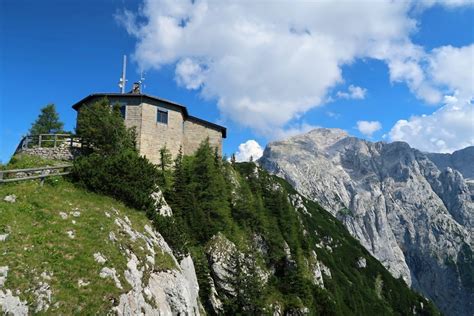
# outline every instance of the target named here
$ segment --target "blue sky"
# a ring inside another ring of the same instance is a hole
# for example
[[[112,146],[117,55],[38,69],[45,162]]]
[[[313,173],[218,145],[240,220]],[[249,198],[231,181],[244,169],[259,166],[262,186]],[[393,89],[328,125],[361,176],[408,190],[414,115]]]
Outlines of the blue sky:
[[[56,105],[67,130],[74,130],[76,114],[71,105],[85,96],[95,92],[117,92],[123,54],[129,55],[128,72],[129,87],[138,78],[141,67],[146,71],[145,93],[169,99],[187,106],[191,114],[229,127],[224,146],[226,154],[238,151],[239,145],[253,138],[263,147],[268,141],[281,138],[316,127],[335,127],[347,130],[350,134],[372,140],[404,140],[423,150],[450,151],[473,144],[474,124],[472,98],[474,63],[472,54],[474,10],[471,0],[454,5],[443,5],[428,1],[423,5],[404,2],[402,6],[389,5],[377,7],[366,1],[355,2],[349,10],[334,9],[328,5],[312,7],[274,5],[270,7],[238,5],[224,7],[202,1],[177,5],[158,1],[0,1],[0,161],[6,162],[39,113],[40,108],[51,102]],[[243,146],[240,151],[243,159],[256,152],[255,146]],[[357,14],[369,11],[367,18]]]

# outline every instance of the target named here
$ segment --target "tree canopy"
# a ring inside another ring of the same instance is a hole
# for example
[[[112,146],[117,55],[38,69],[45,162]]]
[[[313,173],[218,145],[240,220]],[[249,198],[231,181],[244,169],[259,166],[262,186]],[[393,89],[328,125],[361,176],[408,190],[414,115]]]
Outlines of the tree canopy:
[[[119,105],[111,106],[107,98],[104,98],[94,103],[83,107],[79,111],[77,123],[76,134],[95,152],[106,155],[123,152],[125,150],[135,150],[135,129],[127,129],[120,114],[120,110]]]
[[[60,121],[59,115],[57,112],[54,104],[48,104],[42,108],[40,113],[36,120],[32,125],[29,131],[31,135],[59,133],[63,132],[64,123]]]

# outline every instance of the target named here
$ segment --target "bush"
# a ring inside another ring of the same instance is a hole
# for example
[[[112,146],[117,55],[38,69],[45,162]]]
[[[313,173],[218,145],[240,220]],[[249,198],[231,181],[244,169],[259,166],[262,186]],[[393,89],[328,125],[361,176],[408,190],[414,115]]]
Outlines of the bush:
[[[91,190],[112,196],[124,202],[129,206],[146,211],[152,209],[154,205],[151,195],[157,188],[158,173],[156,167],[145,158],[141,157],[133,150],[127,150],[111,155],[105,156],[95,153],[78,158],[74,163],[72,176],[77,182]]]
[[[92,104],[83,106],[79,111],[77,123],[76,133],[82,140],[89,147],[91,151],[105,155],[119,153],[127,149],[131,150],[135,150],[135,129],[127,129],[121,116],[119,105],[111,106],[106,97]]]
[[[72,178],[80,184],[93,191],[109,195],[123,201],[128,205],[134,208],[146,211],[154,211],[154,202],[150,195],[157,190],[159,175],[158,169],[145,158],[139,156],[135,146],[135,134],[134,129],[127,129],[121,116],[118,106],[111,106],[106,98],[92,104],[81,107],[78,119],[77,135],[88,145],[88,150],[84,152],[82,156],[75,160],[72,172]]]

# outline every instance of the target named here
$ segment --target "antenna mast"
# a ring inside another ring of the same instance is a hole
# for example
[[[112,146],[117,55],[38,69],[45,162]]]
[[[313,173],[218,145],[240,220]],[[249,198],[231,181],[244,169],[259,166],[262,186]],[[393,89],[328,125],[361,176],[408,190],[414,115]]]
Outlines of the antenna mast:
[[[126,79],[126,66],[127,58],[125,54],[123,57],[123,61],[122,76],[120,79],[119,84],[120,90],[123,95],[125,93]]]
[[[145,87],[144,83],[145,79],[145,74],[143,70],[141,70],[140,74],[140,78],[139,82],[141,89],[141,91],[143,91]]]

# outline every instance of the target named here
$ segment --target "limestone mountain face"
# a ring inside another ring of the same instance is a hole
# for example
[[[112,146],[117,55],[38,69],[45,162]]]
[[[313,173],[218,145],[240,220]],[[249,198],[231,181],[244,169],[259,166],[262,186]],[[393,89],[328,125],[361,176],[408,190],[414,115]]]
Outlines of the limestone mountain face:
[[[469,315],[474,309],[473,258],[472,251],[473,247],[472,234],[474,222],[474,206],[468,182],[462,175],[471,177],[474,166],[474,156],[472,147],[449,156],[422,153],[403,142],[384,143],[380,142],[374,143],[349,136],[346,132],[336,129],[317,129],[305,134],[269,144],[259,162],[267,170],[284,178],[306,197],[321,204],[344,224],[350,233],[396,277],[401,277],[411,286],[432,300],[447,315]]]
[[[447,153],[426,153],[429,159],[438,166],[438,168],[442,170],[448,167],[458,170],[462,174],[464,178],[470,179],[474,179],[474,167],[473,163],[474,151],[474,146],[470,146],[463,149],[456,151],[451,154]]]

